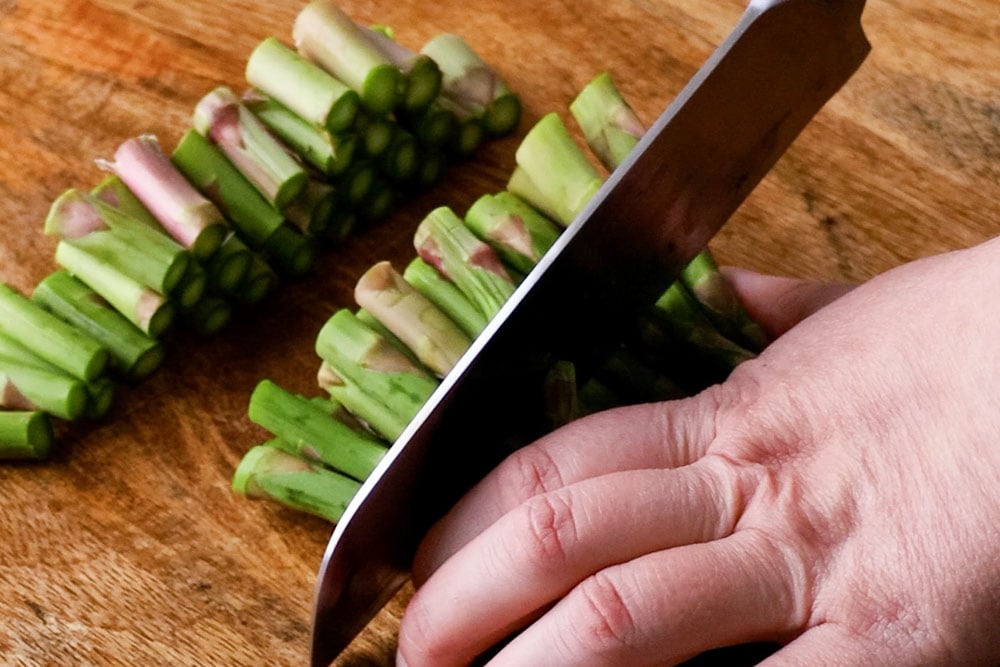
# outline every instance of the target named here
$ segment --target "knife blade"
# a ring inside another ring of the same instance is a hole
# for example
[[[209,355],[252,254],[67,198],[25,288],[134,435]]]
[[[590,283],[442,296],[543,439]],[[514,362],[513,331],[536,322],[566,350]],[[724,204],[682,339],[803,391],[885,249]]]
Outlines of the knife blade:
[[[751,0],[739,22],[510,298],[407,427],[355,497],[331,536],[318,576],[312,628],[312,666],[327,667],[405,582],[419,539],[434,521],[512,450],[545,432],[543,376],[553,359],[571,360],[584,368],[621,336],[621,323],[631,321],[661,294],[734,212],[823,105],[829,100],[861,65],[870,48],[860,23],[865,0]]]

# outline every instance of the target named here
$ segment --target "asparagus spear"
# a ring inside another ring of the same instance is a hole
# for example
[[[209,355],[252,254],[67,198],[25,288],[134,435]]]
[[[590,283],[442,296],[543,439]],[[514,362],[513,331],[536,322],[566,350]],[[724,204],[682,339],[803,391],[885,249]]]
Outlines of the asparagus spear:
[[[208,259],[206,267],[208,274],[209,285],[215,292],[229,295],[234,293],[242,283],[248,272],[252,261],[251,252],[235,233],[230,233],[217,251]]]
[[[208,273],[200,263],[194,263],[189,268],[182,280],[171,296],[171,300],[175,302],[180,308],[185,309],[194,306],[204,295],[208,286]]]
[[[157,219],[131,191],[116,174],[110,173],[105,176],[98,185],[93,188],[90,193],[99,200],[123,214],[129,218],[140,222],[163,235],[170,236]]]
[[[30,298],[64,320],[93,337],[110,353],[112,366],[119,375],[132,380],[145,378],[161,366],[165,353],[164,346],[158,341],[146,335],[85,284],[65,271],[59,270],[52,273],[37,284]]]
[[[514,282],[503,266],[496,252],[473,235],[454,212],[446,207],[438,207],[430,212],[419,225],[414,236],[414,244],[420,257],[433,266],[445,277],[452,281],[487,318],[492,318],[514,291]]]
[[[232,305],[225,299],[218,296],[207,296],[189,308],[181,310],[180,316],[185,325],[199,335],[207,337],[215,334],[222,330],[231,321],[233,313]]]
[[[370,312],[412,350],[425,366],[441,377],[447,374],[471,343],[470,339],[456,324],[409,284],[394,270],[389,262],[380,262],[372,267],[361,277],[355,289],[355,299],[360,306]]]
[[[84,413],[87,418],[93,420],[99,420],[104,418],[109,413],[114,401],[115,390],[116,390],[115,384],[110,378],[102,377],[95,381],[86,385],[87,399]]]
[[[180,244],[191,251],[197,259],[202,260],[213,254],[226,235],[227,226],[222,215],[214,205],[194,189],[177,170],[163,152],[157,139],[150,134],[125,141],[115,152],[115,162],[99,161],[100,166],[114,173],[156,218],[162,227]]]
[[[378,161],[382,172],[394,183],[403,183],[411,179],[418,170],[421,157],[417,141],[414,136],[405,130],[397,126],[394,131],[392,139],[384,152],[379,157]]]
[[[680,279],[696,298],[712,322],[723,334],[753,351],[763,350],[767,343],[767,338],[759,324],[752,319],[740,302],[731,284],[720,271],[714,258],[709,249],[705,249],[694,258],[681,272]]]
[[[559,229],[553,222],[523,200],[508,191],[495,194],[482,195],[468,210],[465,217],[466,224],[477,236],[491,245],[508,265],[523,273],[528,273],[554,243],[559,234]]]
[[[488,319],[453,283],[445,279],[434,267],[417,257],[408,264],[403,274],[405,280],[455,322],[473,340],[486,326]]]
[[[442,148],[448,146],[457,134],[459,123],[459,118],[455,111],[445,103],[435,100],[428,108],[421,112],[404,115],[400,116],[400,123],[411,131],[418,139],[422,146],[429,148]],[[472,122],[479,132],[479,141],[481,144],[482,126],[477,122]],[[479,146],[478,142],[471,150]]]
[[[357,113],[360,102],[358,94],[349,87],[300,55],[274,37],[269,37],[262,41],[251,54],[246,65],[246,77],[248,82],[312,125],[321,127],[332,134],[344,132],[351,126]]]
[[[259,256],[255,254],[252,258],[251,264],[246,277],[238,289],[236,297],[239,302],[245,304],[255,304],[260,302],[268,296],[274,289],[279,278],[270,265]]]
[[[296,18],[293,28],[293,39],[299,52],[359,93],[365,107],[377,114],[389,113],[399,106],[405,91],[404,77],[396,65],[389,61],[375,45],[367,32],[363,30],[348,16],[333,3],[328,0],[315,0],[304,7]]]
[[[0,460],[45,460],[50,454],[53,442],[53,430],[48,415],[39,411],[0,411]]]
[[[343,376],[327,362],[323,361],[317,374],[317,381],[319,386],[360,420],[365,423],[370,430],[390,441],[398,437],[408,422],[408,419],[394,412],[392,408],[375,396],[365,390],[354,381]]]
[[[194,129],[217,145],[233,164],[258,190],[270,204],[280,211],[301,191],[309,177],[304,169],[274,137],[250,110],[246,108],[229,88],[220,86],[207,93],[196,106],[193,117]]]
[[[315,244],[290,225],[286,224],[280,227],[270,236],[265,245],[264,250],[269,262],[274,265],[277,270],[286,276],[294,278],[303,276],[311,269],[315,262],[316,256]]]
[[[570,111],[582,129],[587,142],[593,152],[607,169],[614,170],[622,162],[646,131],[643,125],[630,105],[625,101],[608,73],[602,72],[584,87],[570,105]]]
[[[380,182],[374,165],[370,161],[362,160],[352,165],[348,172],[338,179],[337,184],[338,191],[341,192],[348,208],[357,206],[367,199]]]
[[[293,509],[311,514],[335,523],[340,520],[348,504],[360,488],[360,482],[287,452],[287,445],[273,441],[252,447],[242,458],[233,476],[232,485],[233,490],[250,498],[267,499],[275,501]]]
[[[88,395],[86,382],[68,375],[63,371],[43,360],[5,336],[0,336],[0,408],[11,410],[39,410],[67,420],[75,420],[82,416],[87,406]]]
[[[284,211],[286,219],[307,236],[324,237],[332,219],[336,216],[338,207],[345,206],[342,195],[333,185],[311,178],[301,193]]]
[[[380,116],[365,112],[360,112],[355,122],[354,131],[360,139],[361,148],[367,156],[374,158],[381,156],[388,148],[392,141],[397,128],[395,121],[387,116]]]
[[[262,380],[252,394],[249,405],[249,416],[252,421],[272,432],[280,438],[281,447],[292,454],[323,463],[359,481],[364,481],[387,451],[382,443],[358,433],[334,418],[305,398],[291,393],[269,380]]]
[[[39,357],[75,377],[88,382],[94,380],[103,373],[109,360],[109,355],[100,343],[87,334],[57,317],[4,283],[0,283],[0,333],[19,342]]]
[[[567,424],[582,415],[577,388],[577,379],[575,366],[571,361],[556,361],[546,374],[544,392],[547,413],[551,427],[555,429]]]
[[[369,311],[363,308],[359,308],[355,314],[358,320],[374,331],[410,360],[413,365],[427,370],[415,353],[397,336]]]
[[[359,217],[366,224],[371,224],[382,220],[388,216],[396,202],[397,196],[393,188],[382,178],[375,178],[371,190],[363,201],[359,203],[358,208]]]
[[[385,58],[397,66],[405,76],[403,93],[399,111],[408,114],[420,113],[428,107],[438,96],[441,90],[443,79],[441,69],[433,59],[426,55],[415,52],[396,41],[391,34],[391,30],[370,27],[363,29],[372,42]]]

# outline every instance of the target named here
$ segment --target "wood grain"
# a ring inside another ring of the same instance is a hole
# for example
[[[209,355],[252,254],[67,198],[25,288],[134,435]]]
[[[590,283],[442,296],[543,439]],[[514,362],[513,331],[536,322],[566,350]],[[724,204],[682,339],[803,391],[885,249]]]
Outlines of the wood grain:
[[[391,220],[324,255],[316,272],[288,285],[264,308],[245,313],[222,335],[207,341],[176,333],[167,365],[144,384],[122,390],[107,422],[62,428],[55,459],[39,465],[0,464],[0,663],[7,665],[303,665],[308,657],[310,607],[315,575],[330,529],[320,521],[235,496],[229,491],[230,474],[243,452],[265,435],[244,418],[248,396],[257,381],[266,376],[293,390],[313,393],[313,336],[334,308],[352,304],[351,287],[362,271],[381,258],[402,262],[411,257],[410,234],[422,215],[439,203],[463,210],[477,195],[502,188],[513,164],[517,136],[490,144],[474,161],[452,170],[444,184],[402,206]],[[994,0],[869,0],[864,22],[874,50],[860,72],[825,108],[712,244],[724,262],[790,275],[858,281],[912,259],[981,242],[1000,230],[1000,20]],[[53,241],[40,232],[49,203],[66,188],[92,186],[101,176],[92,163],[130,136],[151,131],[170,147],[188,126],[194,102],[218,82],[241,87],[244,61],[257,41],[270,34],[286,39],[301,1],[87,0],[0,0],[0,279],[26,291],[53,269]],[[644,119],[651,122],[735,22],[743,3],[654,0],[453,1],[343,0],[343,7],[358,20],[391,24],[401,41],[415,47],[439,31],[460,32],[523,95],[527,114],[521,132],[548,110],[564,111],[579,88],[600,71],[609,70]],[[405,589],[338,662],[342,665],[391,665],[396,627],[407,593]]]

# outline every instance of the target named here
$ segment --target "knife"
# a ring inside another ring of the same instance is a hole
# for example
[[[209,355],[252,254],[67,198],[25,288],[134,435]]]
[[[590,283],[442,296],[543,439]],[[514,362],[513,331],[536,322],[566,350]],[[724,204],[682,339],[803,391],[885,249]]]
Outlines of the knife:
[[[622,336],[621,323],[631,322],[661,294],[733,213],[827,100],[834,95],[862,63],[870,48],[860,24],[865,0],[752,0],[734,29],[693,77],[501,309],[399,437],[350,504],[331,537],[318,575],[312,629],[312,667],[327,667],[405,583],[418,542],[429,526],[513,449],[544,433],[546,426],[542,388],[545,371],[553,360],[571,360],[584,370]]]

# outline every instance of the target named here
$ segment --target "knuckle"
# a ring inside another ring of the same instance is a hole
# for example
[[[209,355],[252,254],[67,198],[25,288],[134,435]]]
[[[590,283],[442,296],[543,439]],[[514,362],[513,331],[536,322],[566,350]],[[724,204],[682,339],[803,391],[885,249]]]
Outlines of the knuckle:
[[[551,456],[541,448],[529,446],[514,453],[496,470],[496,482],[499,493],[508,506],[512,507],[533,497],[561,487],[562,479],[558,466]]]
[[[518,532],[523,536],[516,543],[523,557],[538,570],[549,571],[563,567],[570,560],[572,547],[578,541],[577,529],[572,504],[563,493],[551,493],[534,497],[522,506],[522,530]]]
[[[629,606],[628,597],[614,578],[603,571],[595,574],[581,582],[576,590],[578,619],[575,625],[580,628],[582,641],[590,645],[588,649],[597,655],[633,645],[636,638],[636,627],[633,613]]]

